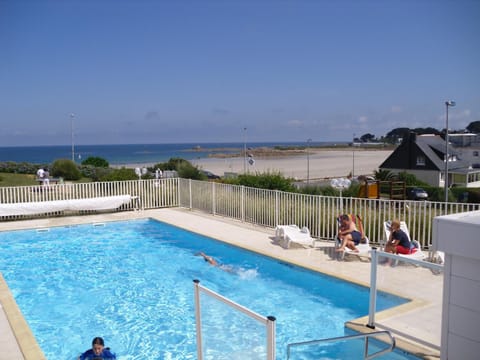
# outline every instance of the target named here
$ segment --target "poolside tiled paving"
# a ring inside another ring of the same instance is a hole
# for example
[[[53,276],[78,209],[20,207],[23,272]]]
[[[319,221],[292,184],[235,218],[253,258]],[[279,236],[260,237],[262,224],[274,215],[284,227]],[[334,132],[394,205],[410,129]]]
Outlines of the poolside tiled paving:
[[[337,260],[332,241],[318,241],[313,249],[296,248],[284,249],[274,242],[274,229],[257,226],[230,219],[177,208],[107,214],[87,216],[66,217],[9,222],[2,222],[2,231],[48,227],[76,224],[122,220],[150,217],[204,235],[314,270],[368,286],[370,279],[370,261],[351,256],[343,261]],[[429,269],[403,265],[395,267],[380,266],[377,275],[379,289],[412,299],[409,303],[376,314],[376,330],[390,329],[397,338],[399,347],[405,347],[417,354],[434,358],[439,357],[443,276],[434,274]],[[26,324],[21,317],[8,289],[0,281],[0,360],[39,360],[43,358]],[[368,322],[366,318],[352,319],[352,326],[361,331],[371,331],[364,325]],[[412,348],[411,338],[420,339],[420,346]]]

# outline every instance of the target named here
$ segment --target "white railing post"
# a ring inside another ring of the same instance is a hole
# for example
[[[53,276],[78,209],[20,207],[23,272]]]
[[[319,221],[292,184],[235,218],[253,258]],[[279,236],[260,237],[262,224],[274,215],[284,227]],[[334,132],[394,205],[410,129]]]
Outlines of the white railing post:
[[[277,190],[275,190],[275,226],[279,225],[280,214],[279,212],[280,208],[279,203],[279,191]]]
[[[201,316],[200,301],[199,280],[193,280],[194,284],[195,309],[196,327],[197,354],[197,359],[199,360],[203,360],[202,338],[201,329]]]
[[[216,215],[216,184],[215,182],[211,182],[212,190],[212,214],[215,215]]]
[[[193,206],[192,203],[192,179],[189,179],[189,208],[191,211]]]
[[[273,316],[267,316],[267,360],[275,360],[275,356],[276,356],[275,352],[276,346],[276,339],[275,341],[276,335],[275,324],[276,318]]]
[[[245,222],[245,186],[242,185],[241,188],[241,218],[242,222]]]
[[[377,285],[377,270],[378,256],[376,247],[372,247],[371,254],[371,268],[370,289],[369,312],[368,319],[368,323],[366,326],[372,329],[375,329],[375,317],[376,307]]]

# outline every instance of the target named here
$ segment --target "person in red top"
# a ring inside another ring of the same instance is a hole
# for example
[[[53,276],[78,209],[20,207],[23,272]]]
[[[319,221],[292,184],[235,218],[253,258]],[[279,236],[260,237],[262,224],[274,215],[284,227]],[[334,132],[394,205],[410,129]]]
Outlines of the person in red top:
[[[411,254],[415,252],[416,248],[412,246],[412,244],[407,235],[400,227],[400,220],[392,220],[390,230],[391,230],[389,239],[385,247],[385,252],[397,254]]]

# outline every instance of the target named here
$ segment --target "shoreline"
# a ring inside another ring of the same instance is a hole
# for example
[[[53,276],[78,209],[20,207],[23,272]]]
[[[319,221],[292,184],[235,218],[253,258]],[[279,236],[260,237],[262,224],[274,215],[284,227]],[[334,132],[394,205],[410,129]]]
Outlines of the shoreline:
[[[387,158],[393,152],[392,148],[388,150],[374,149],[363,149],[353,148],[341,150],[335,149],[318,149],[312,148],[307,152],[292,154],[288,153],[265,156],[253,156],[255,161],[253,165],[248,164],[243,157],[234,156],[226,157],[206,157],[189,160],[193,165],[203,170],[207,170],[222,177],[227,173],[235,173],[240,174],[245,172],[254,174],[267,172],[274,173],[280,172],[283,176],[297,180],[307,180],[324,179],[340,177],[346,177],[352,174],[353,169],[353,176],[364,175],[371,175]],[[110,165],[116,168],[152,167],[157,163],[130,163],[124,164]]]

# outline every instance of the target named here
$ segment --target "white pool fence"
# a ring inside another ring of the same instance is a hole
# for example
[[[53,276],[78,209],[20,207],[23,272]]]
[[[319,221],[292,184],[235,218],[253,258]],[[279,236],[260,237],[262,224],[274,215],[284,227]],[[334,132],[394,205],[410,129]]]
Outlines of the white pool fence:
[[[360,215],[363,220],[364,230],[372,243],[382,242],[385,238],[383,222],[387,220],[398,219],[405,221],[409,228],[411,237],[419,242],[424,250],[432,246],[433,217],[442,215],[479,210],[480,204],[378,199],[309,195],[211,182],[177,178],[160,179],[62,184],[54,184],[47,186],[0,187],[0,221],[10,221],[36,217],[46,217],[95,213],[95,210],[56,211],[22,215],[12,215],[8,210],[14,203],[20,207],[39,202],[54,202],[79,199],[96,199],[126,195],[130,195],[133,200],[109,211],[121,211],[181,207],[274,229],[277,225],[294,224],[308,227],[314,238],[333,240],[336,234],[336,217],[342,213],[351,213]]]

